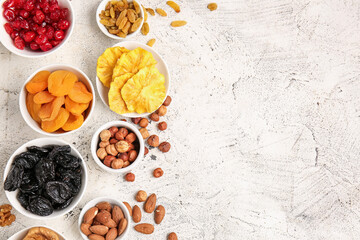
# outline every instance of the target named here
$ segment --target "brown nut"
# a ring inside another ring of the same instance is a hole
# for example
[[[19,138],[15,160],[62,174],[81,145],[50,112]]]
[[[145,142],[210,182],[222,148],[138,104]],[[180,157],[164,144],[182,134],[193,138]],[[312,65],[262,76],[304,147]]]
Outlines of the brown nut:
[[[115,134],[115,138],[118,140],[122,140],[125,139],[125,138],[128,134],[128,130],[125,128],[120,128],[118,132]]]
[[[115,240],[118,235],[118,233],[117,228],[111,228],[106,235],[105,239],[108,240]]]
[[[108,155],[105,148],[99,148],[97,151],[97,156],[100,157],[98,158],[102,160]]]
[[[114,144],[111,144],[109,145],[105,148],[107,153],[111,155],[115,156],[119,153],[118,152],[116,149]]]
[[[106,211],[111,212],[112,208],[111,204],[108,202],[104,201],[102,202],[98,202],[100,203],[96,204],[96,207],[100,210],[108,210]]]
[[[123,140],[120,141],[115,144],[116,150],[120,153],[124,153],[128,151],[130,147],[128,142]]]
[[[139,190],[136,195],[135,197],[136,201],[141,202],[145,202],[147,198],[147,193],[145,191],[141,190]]]
[[[110,142],[108,141],[102,141],[99,143],[99,147],[102,148],[104,148],[110,144]]]
[[[129,182],[134,182],[135,180],[135,175],[132,173],[127,173],[125,176],[125,180]]]
[[[109,228],[107,226],[99,225],[96,225],[92,226],[89,228],[92,233],[100,235],[104,235],[108,232]]]
[[[151,120],[156,122],[159,121],[159,115],[156,113],[152,113],[150,116],[150,118]]]
[[[133,143],[137,138],[135,134],[133,133],[129,133],[125,138],[125,140],[129,143]]]
[[[173,99],[169,96],[167,96],[163,104],[165,106],[169,106],[172,100]]]
[[[144,156],[148,154],[149,153],[149,149],[146,147],[145,146],[144,152]]]
[[[142,216],[140,208],[136,205],[133,208],[132,217],[134,222],[137,223],[141,221],[141,218]]]
[[[141,118],[139,117],[137,118],[131,118],[131,120],[134,124],[138,124],[140,122]]]
[[[105,166],[106,165],[107,167],[111,167],[112,162],[116,159],[115,156],[109,155],[107,155],[104,160],[103,162]]]
[[[105,238],[104,237],[97,234],[92,234],[88,236],[89,240],[105,240]]]
[[[111,144],[115,144],[120,140],[118,140],[115,138],[111,138],[109,142]]]
[[[123,167],[124,168],[130,165],[130,161],[125,161]]]
[[[132,209],[129,203],[127,202],[123,202],[123,203],[126,207],[130,215],[131,217],[132,215]]]
[[[117,225],[114,220],[110,218],[107,222],[103,223],[103,225],[107,226],[109,228],[113,228],[117,227]]]
[[[144,139],[148,138],[150,135],[147,129],[145,128],[140,128],[139,130],[143,138]]]
[[[141,223],[143,224],[139,224],[134,227],[134,229],[138,232],[145,234],[152,234],[154,231],[154,226],[151,224],[145,223]]]
[[[149,123],[148,119],[144,118],[142,118],[139,123],[139,126],[143,128],[146,128],[147,127]]]
[[[112,212],[112,219],[116,222],[114,223],[119,224],[122,218],[124,218],[124,214],[122,210],[119,206],[115,205]]]
[[[109,141],[109,140],[111,136],[111,134],[109,130],[106,129],[101,131],[99,136],[100,136],[101,141]]]
[[[176,234],[176,233],[173,232],[168,235],[168,240],[178,240],[178,238]]]
[[[145,212],[150,213],[151,213],[155,210],[156,202],[156,198],[157,200],[156,193],[155,195],[154,193],[150,195],[147,199],[144,205],[144,208]]]
[[[98,214],[96,215],[95,220],[96,220],[102,224],[104,224],[104,225],[111,219],[111,215],[110,212],[109,212],[106,210],[100,210]]]
[[[118,156],[118,158],[124,161],[125,162],[129,160],[129,157],[127,153],[120,153]]]
[[[159,137],[156,135],[152,135],[148,138],[147,142],[150,146],[157,147],[159,146]]]
[[[158,147],[161,152],[165,152],[164,153],[169,151],[171,147],[171,144],[167,142],[163,142],[158,146],[160,147]]]
[[[92,224],[92,223],[94,219],[97,215],[99,211],[97,207],[93,207],[89,209],[84,215],[83,219],[83,223],[88,224]]]
[[[162,123],[161,121],[158,125],[158,129],[162,131],[166,130],[167,128],[167,124],[164,120]]]
[[[126,228],[128,223],[126,218],[125,218],[121,219],[121,220],[118,227],[118,236],[119,236],[124,232]]]
[[[161,168],[157,168],[153,171],[153,175],[156,179],[157,178],[161,177],[164,173],[162,169]]]
[[[123,167],[124,163],[124,161],[120,159],[117,159],[113,160],[111,164],[111,168],[116,169],[121,169]]]
[[[131,162],[135,161],[138,155],[139,154],[135,151],[137,150],[131,150],[131,152],[130,150],[128,154],[129,158],[130,163]]]
[[[167,110],[166,106],[163,105],[161,106],[160,107],[156,112],[159,116],[163,116],[166,115],[167,111]]]
[[[91,234],[92,234],[92,233],[89,228],[90,228],[91,225],[90,224],[82,223],[80,228],[82,233],[86,235],[87,236]]]
[[[119,129],[115,126],[114,126],[110,128],[109,129],[109,130],[111,134],[111,138],[113,138],[114,137],[116,132],[118,132]]]
[[[156,224],[160,224],[162,221],[165,215],[165,208],[161,205],[157,206],[157,207],[155,211],[155,217],[154,215],[155,222]]]

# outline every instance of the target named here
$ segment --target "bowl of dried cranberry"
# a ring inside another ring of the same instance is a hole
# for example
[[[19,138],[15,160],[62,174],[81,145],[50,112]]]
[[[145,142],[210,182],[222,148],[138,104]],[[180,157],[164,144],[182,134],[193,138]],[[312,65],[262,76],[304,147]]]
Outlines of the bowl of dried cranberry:
[[[57,50],[67,42],[72,33],[75,19],[72,7],[69,0],[0,0],[1,10],[2,14],[0,18],[0,39],[2,44],[10,51],[20,56],[32,58],[49,55]]]

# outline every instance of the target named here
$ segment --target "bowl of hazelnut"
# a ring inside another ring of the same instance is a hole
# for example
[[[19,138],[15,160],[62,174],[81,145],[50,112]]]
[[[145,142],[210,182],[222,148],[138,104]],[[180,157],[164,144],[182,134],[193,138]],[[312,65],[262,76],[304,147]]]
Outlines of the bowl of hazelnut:
[[[96,163],[104,170],[113,173],[123,173],[131,170],[143,159],[145,146],[143,138],[139,130],[132,124],[122,121],[112,121],[101,126],[94,134],[91,143],[91,153]]]

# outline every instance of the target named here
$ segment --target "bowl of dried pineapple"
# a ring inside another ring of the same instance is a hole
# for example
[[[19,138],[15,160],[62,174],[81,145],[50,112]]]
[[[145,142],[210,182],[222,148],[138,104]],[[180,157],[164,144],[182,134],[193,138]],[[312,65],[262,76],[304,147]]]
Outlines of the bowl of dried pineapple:
[[[99,95],[103,102],[114,112],[125,117],[143,117],[148,115],[157,110],[163,103],[168,93],[170,86],[170,75],[167,65],[160,55],[155,50],[148,46],[134,41],[127,41],[116,44],[112,47],[106,49],[102,55],[98,58],[97,65],[97,73],[96,84]]]

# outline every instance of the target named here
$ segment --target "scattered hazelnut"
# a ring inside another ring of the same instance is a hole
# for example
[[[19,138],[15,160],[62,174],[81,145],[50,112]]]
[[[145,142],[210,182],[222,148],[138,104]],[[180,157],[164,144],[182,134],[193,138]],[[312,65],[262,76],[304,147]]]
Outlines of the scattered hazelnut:
[[[109,141],[102,141],[99,143],[99,147],[101,148],[104,148],[110,144]]]
[[[129,158],[129,161],[132,162],[136,160],[138,154],[137,153],[135,150],[131,150],[131,152],[130,150],[128,154]]]
[[[118,132],[115,134],[115,138],[118,140],[122,140],[125,139],[125,138],[128,134],[128,130],[125,128],[120,128]]]
[[[135,175],[132,173],[127,173],[125,176],[125,180],[129,182],[134,182],[135,178]]]
[[[119,159],[123,160],[125,162],[129,160],[129,157],[127,153],[126,152],[124,153],[120,153],[118,157],[119,157]]]
[[[163,121],[164,122],[160,122],[158,125],[158,129],[162,131],[166,130],[167,128],[167,123]]]
[[[151,120],[156,122],[159,121],[159,115],[156,113],[152,113],[150,116],[150,118]]]
[[[173,99],[169,96],[167,96],[163,104],[165,106],[169,106],[172,100]]]
[[[143,128],[146,128],[147,127],[149,123],[148,119],[144,118],[142,118],[139,123],[139,126]]]
[[[97,156],[100,157],[98,158],[102,160],[108,155],[105,149],[106,148],[99,148],[97,151]]]
[[[141,118],[139,117],[137,118],[131,118],[131,120],[134,124],[138,124],[140,122]]]
[[[114,139],[116,138],[111,138],[109,142],[111,144],[115,144],[120,140]]]
[[[145,146],[144,152],[144,156],[148,154],[149,153],[149,149],[146,147]]]
[[[153,175],[156,179],[157,178],[161,177],[164,173],[162,169],[161,168],[157,168],[153,171]]]
[[[129,161],[125,161],[123,167],[124,168],[130,165],[130,162]]]
[[[137,138],[135,134],[133,133],[129,133],[125,138],[125,140],[129,143],[130,143],[134,142]]]
[[[159,149],[161,152],[165,152],[164,153],[169,151],[171,147],[171,144],[167,142],[163,142],[159,145]]]
[[[141,202],[145,202],[147,198],[147,193],[145,191],[141,190],[139,191],[138,191],[135,197],[136,201]]]
[[[167,110],[166,106],[163,105],[161,106],[160,107],[156,112],[159,116],[163,116],[166,115],[167,111]]]
[[[100,137],[101,141],[109,141],[109,140],[111,136],[111,134],[109,130],[105,129],[106,130],[102,130],[100,133]]]
[[[104,160],[103,162],[105,166],[106,165],[107,167],[111,167],[112,162],[116,159],[115,157],[111,155],[107,155]]]
[[[121,153],[124,153],[128,151],[129,149],[129,143],[126,141],[122,140],[118,142],[115,145],[117,151]]]
[[[121,119],[121,121],[127,122],[127,120],[125,119]]]
[[[150,136],[148,130],[146,128],[143,128],[139,129],[139,130],[143,138],[144,139],[148,138]]]
[[[124,163],[123,160],[119,159],[116,159],[112,161],[111,166],[113,169],[118,169],[122,168]]]
[[[159,146],[159,137],[156,135],[152,135],[148,138],[147,142],[150,146],[157,147]]]
[[[116,149],[114,144],[111,144],[109,145],[105,148],[107,153],[111,155],[115,156],[119,153],[118,152]]]
[[[111,134],[111,138],[113,138],[115,134],[118,130],[118,128],[114,126],[110,128],[109,129],[109,130]]]

